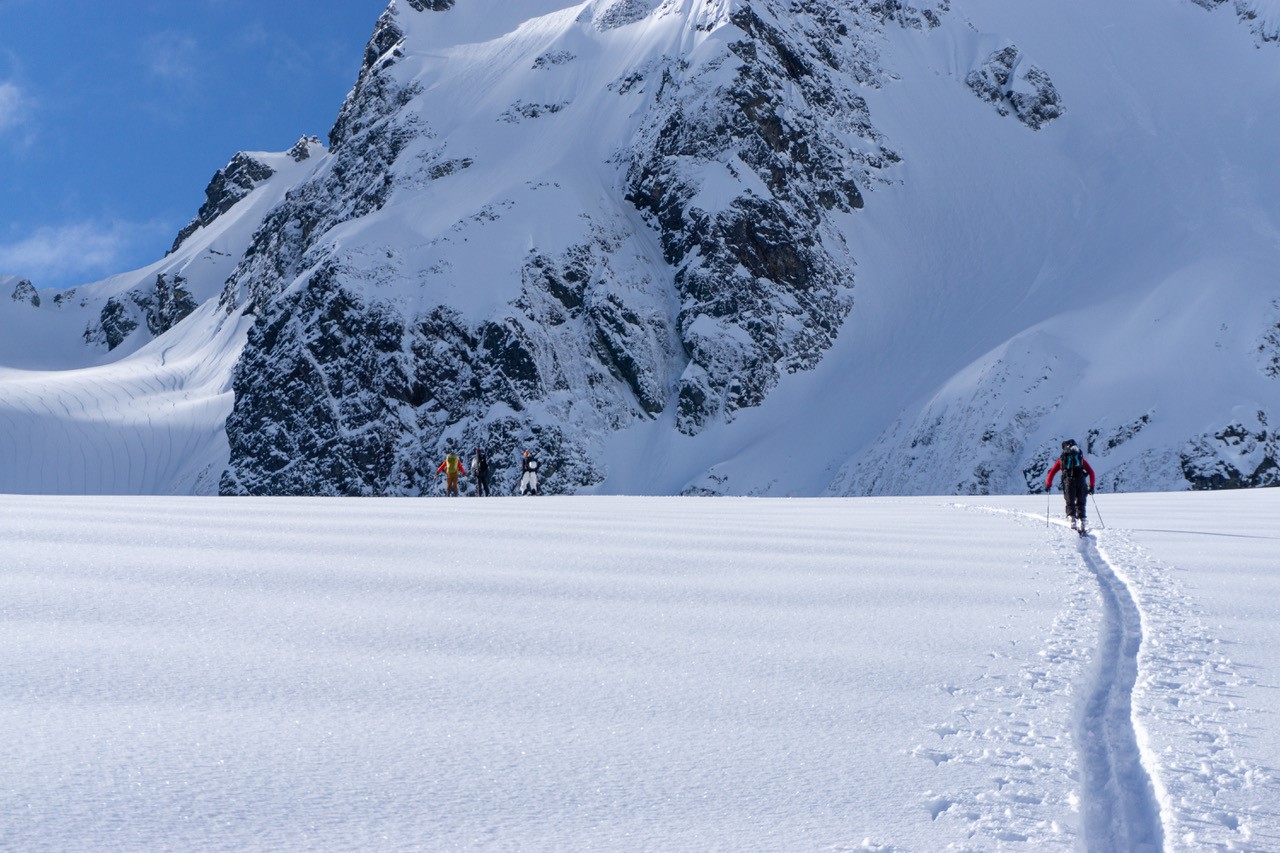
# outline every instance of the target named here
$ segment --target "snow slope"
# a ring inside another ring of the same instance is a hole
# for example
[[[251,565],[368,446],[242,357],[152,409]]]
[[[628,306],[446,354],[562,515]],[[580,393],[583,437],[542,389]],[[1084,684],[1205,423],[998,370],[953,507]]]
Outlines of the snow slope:
[[[1280,845],[1275,769],[1280,759],[1275,559],[1280,492],[1104,496],[1105,530],[1085,542],[1045,515],[1041,498],[778,500],[598,497],[470,500],[0,498],[0,662],[7,684],[0,705],[6,774],[0,793],[0,847],[60,849],[987,850],[1276,850]]]
[[[876,197],[884,207],[868,218],[859,255],[863,296],[884,306],[856,317],[849,335],[863,353],[884,348],[887,361],[911,361],[913,371],[861,377],[851,390],[906,410],[849,469],[848,489],[869,492],[1023,491],[1044,469],[1044,453],[1064,438],[1098,434],[1094,454],[1104,456],[1103,488],[1129,490],[1172,488],[1182,479],[1188,440],[1238,424],[1254,435],[1270,433],[1280,389],[1256,356],[1262,337],[1277,321],[1275,262],[1280,243],[1280,181],[1267,140],[1280,136],[1280,113],[1259,107],[1280,97],[1280,66],[1272,50],[1258,49],[1225,8],[1210,16],[1192,4],[1142,0],[1133,3],[1011,4],[981,0],[959,8],[973,28],[943,30],[909,44],[913,61],[891,63],[905,72],[903,82],[870,96],[890,137],[905,140],[903,189]],[[1009,39],[1050,73],[1067,107],[1067,116],[1032,135],[1012,121],[991,123],[987,103],[956,101],[949,93],[970,58]],[[1210,437],[1214,457],[1250,473],[1261,460],[1232,458],[1242,450]]]

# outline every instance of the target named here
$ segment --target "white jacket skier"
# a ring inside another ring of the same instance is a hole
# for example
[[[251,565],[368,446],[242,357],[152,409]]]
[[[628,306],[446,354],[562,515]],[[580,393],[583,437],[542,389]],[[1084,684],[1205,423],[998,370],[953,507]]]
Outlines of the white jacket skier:
[[[522,475],[520,483],[520,495],[529,494],[538,495],[538,470],[539,464],[536,458],[531,455],[530,451],[525,450],[522,462]]]

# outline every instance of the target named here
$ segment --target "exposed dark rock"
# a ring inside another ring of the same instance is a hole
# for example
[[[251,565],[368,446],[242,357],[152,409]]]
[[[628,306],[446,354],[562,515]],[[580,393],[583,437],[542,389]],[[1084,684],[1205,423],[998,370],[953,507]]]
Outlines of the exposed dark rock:
[[[1280,19],[1274,16],[1266,17],[1260,14],[1255,4],[1246,0],[1234,0],[1233,4],[1236,15],[1242,22],[1246,23],[1262,45],[1269,44],[1280,44]],[[1228,0],[1190,0],[1198,5],[1208,10],[1212,10],[1228,2]]]
[[[155,285],[148,289],[139,288],[108,298],[100,313],[98,323],[85,330],[84,337],[88,344],[106,345],[108,351],[114,350],[143,323],[154,338],[165,333],[196,309],[197,304],[185,285],[185,280],[177,275],[170,276],[162,273],[157,276]]]
[[[1180,462],[1183,475],[1193,490],[1202,490],[1271,487],[1280,486],[1280,434],[1269,428],[1267,414],[1260,410],[1257,414],[1257,426],[1252,428],[1241,423],[1233,423],[1216,432],[1193,439],[1181,453]]]
[[[20,279],[16,284],[11,296],[12,301],[19,302],[24,302],[38,308],[41,302],[38,292],[32,283],[26,279]]]
[[[950,9],[950,0],[943,0],[931,7],[918,8],[895,0],[864,0],[863,5],[865,10],[877,16],[882,23],[895,22],[904,28],[921,30],[937,28],[941,23],[941,15]]]
[[[603,476],[579,441],[560,428],[540,422],[526,412],[531,401],[547,404],[565,383],[554,362],[546,363],[541,328],[517,316],[471,328],[455,313],[441,306],[407,324],[399,310],[362,301],[339,284],[350,273],[330,264],[313,275],[306,286],[274,301],[256,320],[234,380],[235,406],[226,426],[233,460],[220,485],[223,494],[427,494],[433,490],[435,468],[445,452],[485,447],[496,460],[506,450],[535,449],[544,463],[544,490],[550,493],[570,491],[599,482]],[[514,490],[519,471],[495,464],[494,489],[499,492]],[[496,409],[510,415],[485,417]]]
[[[881,149],[864,101],[850,84],[875,82],[874,52],[855,33],[860,29],[854,13],[818,3],[800,4],[783,21],[772,17],[767,7],[745,6],[733,12],[731,21],[743,34],[730,48],[737,65],[731,83],[724,85],[723,64],[707,63],[694,72],[678,61],[649,72],[646,84],[656,102],[628,165],[627,197],[659,230],[666,259],[676,270],[675,282],[683,302],[678,329],[691,362],[679,385],[678,426],[683,432],[696,433],[711,421],[762,401],[783,374],[814,367],[831,344],[852,304],[851,258],[841,235],[827,224],[826,214],[860,209],[873,172],[897,161],[897,156]],[[742,194],[714,211],[698,207],[699,177],[713,164],[742,182]],[[618,92],[632,92],[640,82],[631,78],[615,85]],[[756,179],[769,191],[767,197],[750,189]],[[856,150],[847,145],[849,136],[868,144]]]
[[[274,175],[274,169],[242,152],[235,155],[226,167],[216,172],[205,191],[205,200],[193,220],[179,232],[169,252],[175,252],[183,242],[197,230],[210,224],[230,209],[259,185]]]
[[[270,213],[254,235],[248,249],[224,287],[220,304],[229,312],[242,308],[252,312],[286,288],[306,267],[315,265],[319,259],[305,260],[315,241],[339,224],[366,215],[383,207],[394,187],[394,164],[406,144],[414,138],[431,135],[413,115],[401,112],[418,90],[399,86],[387,72],[387,61],[403,38],[391,6],[380,18],[366,53],[366,64],[342,107],[330,135],[332,157],[321,172],[291,191],[284,202]]]
[[[1038,67],[1027,63],[1024,56],[1017,47],[1012,45],[992,53],[980,67],[970,72],[965,83],[981,98],[993,104],[1000,115],[1013,115],[1030,129],[1037,130],[1064,113],[1060,98],[1047,73]]]
[[[383,493],[392,472],[403,419],[414,425],[409,399],[412,386],[397,355],[405,331],[398,317],[375,306],[363,306],[336,284],[335,269],[318,271],[309,286],[278,302],[271,313],[260,315],[251,330],[244,357],[237,367],[233,381],[236,403],[226,425],[232,462],[219,487],[223,494],[291,495],[296,494],[359,495]],[[273,393],[254,393],[264,380],[271,382]]]
[[[303,162],[311,157],[313,148],[318,148],[321,144],[320,138],[314,136],[304,136],[298,140],[293,147],[289,150],[288,155],[295,162]]]
[[[545,104],[530,103],[519,101],[499,116],[499,120],[509,123],[517,123],[526,119],[535,119],[545,115],[556,114],[568,106],[568,102]]]
[[[153,294],[145,294],[135,298],[143,309],[146,319],[148,328],[152,335],[158,337],[174,327],[196,309],[197,304],[185,286],[185,280],[176,274],[171,277],[159,273]]]
[[[1138,435],[1144,429],[1153,422],[1154,411],[1149,411],[1131,422],[1110,430],[1104,430],[1100,428],[1091,428],[1087,433],[1085,452],[1089,454],[1099,454],[1104,456],[1117,448],[1122,446]]]
[[[1280,319],[1275,319],[1280,317],[1280,298],[1272,303],[1273,315],[1273,324],[1267,328],[1258,344],[1257,349],[1263,373],[1271,378],[1280,379]]]
[[[84,336],[87,343],[102,342],[107,346],[108,351],[115,349],[138,327],[139,323],[127,300],[122,300],[117,297],[110,297],[101,309],[98,327],[85,330]]]
[[[598,30],[606,31],[626,26],[644,20],[653,10],[654,4],[646,0],[614,0],[616,1],[600,10],[595,14],[592,23]]]
[[[568,51],[559,50],[546,53],[536,58],[532,66],[533,70],[541,70],[568,63],[572,61],[576,58],[575,54]]]
[[[420,12],[427,11],[447,11],[455,6],[455,0],[406,0],[409,6]]]

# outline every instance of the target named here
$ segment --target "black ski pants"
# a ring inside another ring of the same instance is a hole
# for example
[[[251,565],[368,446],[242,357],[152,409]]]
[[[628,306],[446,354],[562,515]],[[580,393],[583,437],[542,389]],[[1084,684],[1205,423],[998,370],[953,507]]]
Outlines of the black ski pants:
[[[1062,482],[1067,516],[1071,518],[1085,519],[1087,494],[1086,481],[1084,476],[1076,476],[1074,477],[1064,477]]]

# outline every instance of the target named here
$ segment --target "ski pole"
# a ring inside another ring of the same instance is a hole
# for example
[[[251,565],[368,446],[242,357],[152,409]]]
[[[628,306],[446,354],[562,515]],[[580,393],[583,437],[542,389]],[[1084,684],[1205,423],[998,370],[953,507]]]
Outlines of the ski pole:
[[[1046,528],[1049,528],[1050,524],[1049,515],[1050,515],[1051,497],[1051,491],[1046,487],[1046,512],[1045,516],[1046,524]]]
[[[1101,528],[1106,529],[1105,521],[1103,519],[1099,510],[1095,494],[1089,493],[1092,500],[1095,515],[1097,515]]]

